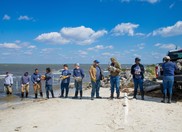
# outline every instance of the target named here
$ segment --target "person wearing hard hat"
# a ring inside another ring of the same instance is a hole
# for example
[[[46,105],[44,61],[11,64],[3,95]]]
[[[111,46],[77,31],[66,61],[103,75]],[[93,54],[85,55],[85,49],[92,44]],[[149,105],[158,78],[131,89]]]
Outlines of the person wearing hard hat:
[[[171,103],[172,95],[172,90],[174,82],[174,73],[176,69],[177,71],[177,67],[176,64],[170,61],[170,57],[168,56],[164,57],[164,59],[165,61],[162,66],[163,72],[163,100],[161,102],[165,103],[166,101],[166,96],[167,92],[169,93],[168,98],[168,103]]]

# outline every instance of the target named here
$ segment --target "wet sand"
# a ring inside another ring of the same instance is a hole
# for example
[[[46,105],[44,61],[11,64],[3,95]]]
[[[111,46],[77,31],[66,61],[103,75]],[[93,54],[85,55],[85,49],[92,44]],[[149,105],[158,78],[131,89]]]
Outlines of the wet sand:
[[[160,103],[161,99],[159,98],[145,97],[145,101],[140,100],[140,95],[138,100],[133,100],[131,96],[120,99],[109,100],[108,97],[110,94],[109,88],[101,88],[100,93],[103,99],[96,99],[93,101],[90,100],[90,89],[85,91],[84,92],[84,97],[82,100],[78,99],[70,99],[72,98],[64,99],[57,98],[48,100],[42,99],[27,99],[23,101],[21,105],[10,105],[5,109],[0,110],[0,131],[5,132],[19,131],[23,132],[75,132],[124,132],[122,131],[131,132],[181,132],[182,128],[181,124],[182,120],[182,112],[181,114],[182,103],[178,102],[170,104],[166,104]],[[123,98],[125,93],[122,93]],[[74,96],[71,93],[70,96]]]

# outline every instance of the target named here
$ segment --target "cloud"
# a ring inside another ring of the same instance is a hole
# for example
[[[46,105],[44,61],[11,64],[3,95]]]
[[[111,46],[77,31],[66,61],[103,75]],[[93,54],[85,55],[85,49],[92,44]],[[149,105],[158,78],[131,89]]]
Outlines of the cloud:
[[[153,4],[159,2],[161,0],[136,0],[134,1],[141,2],[147,2],[151,4]],[[128,3],[133,1],[135,0],[121,0],[121,2],[127,2]]]
[[[104,30],[94,31],[93,29],[84,27],[85,26],[82,26],[78,27],[64,27],[59,31],[61,32],[55,32],[45,33],[38,36],[35,40],[48,43],[61,44],[65,44],[69,43],[81,45],[88,45],[94,42],[99,38],[108,33],[106,32],[108,31]]]
[[[173,4],[170,4],[169,8],[172,9],[175,5],[175,3],[171,3]]]
[[[176,45],[174,44],[165,44],[157,43],[155,44],[154,45],[154,46],[159,47],[161,49],[166,49],[171,50],[176,48]]]
[[[122,36],[123,35],[134,36],[135,34],[134,30],[137,28],[138,28],[139,25],[138,24],[126,23],[122,23],[117,25],[110,31],[116,36]]]
[[[137,47],[140,49],[144,49],[145,44],[143,43],[139,44],[137,44]]]
[[[27,51],[23,53],[26,55],[30,55],[34,54],[30,51]]]
[[[3,43],[1,44],[0,42],[0,47],[4,48],[13,49],[19,49],[22,48],[18,45],[14,43]]]
[[[31,45],[26,48],[31,49],[35,49],[37,47],[33,45]]]
[[[107,52],[101,54],[104,56],[113,56],[114,54]]]
[[[18,20],[25,20],[30,21],[28,20],[33,20],[33,18],[25,15],[26,16],[21,16],[23,15],[19,16]]]
[[[6,13],[3,17],[3,20],[10,20],[12,18],[8,15]]]
[[[78,51],[80,55],[87,55],[88,53],[86,51],[80,50]]]
[[[89,48],[86,50],[91,51],[95,51],[107,49],[113,49],[113,46],[111,45],[109,46],[97,45],[94,47]]]
[[[171,36],[173,36],[182,35],[182,21],[179,21],[174,24],[174,25],[166,27],[163,27],[153,31],[150,35],[152,34],[154,36],[158,36],[158,35],[166,37]]]

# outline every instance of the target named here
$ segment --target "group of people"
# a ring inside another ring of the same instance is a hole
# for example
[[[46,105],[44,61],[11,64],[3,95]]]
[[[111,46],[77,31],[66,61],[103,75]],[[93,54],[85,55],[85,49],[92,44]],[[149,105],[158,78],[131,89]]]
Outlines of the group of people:
[[[29,77],[28,72],[24,72],[26,73],[21,77],[21,97],[24,98],[24,92],[27,99],[28,96],[30,80],[31,81],[33,82],[33,87],[36,99],[38,95],[38,90],[42,98],[43,96],[42,88],[41,84],[41,80],[45,80],[46,97],[49,99],[49,91],[51,94],[53,99],[54,98],[53,85],[53,75],[50,68],[46,68],[46,72],[45,75],[40,75],[38,69],[35,69],[35,71],[31,77],[31,80]],[[162,67],[163,69],[164,74],[163,85],[163,98],[162,102],[165,102],[167,91],[169,91],[168,102],[169,103],[171,103],[172,94],[172,90],[174,79],[174,71],[176,70],[176,66],[172,61],[171,63],[170,58],[168,55],[166,58],[165,56],[165,61]],[[104,78],[104,76],[98,60],[94,60],[89,70],[92,88],[91,93],[91,100],[94,100],[95,94],[98,99],[102,98],[100,95],[100,86],[101,82]],[[120,63],[114,58],[110,58],[111,63],[107,70],[111,73],[110,74],[111,94],[110,97],[112,100],[114,97],[114,92],[116,89],[116,98],[120,99],[120,72],[122,71]],[[136,59],[135,57],[135,63],[131,68],[131,74],[133,75],[134,89],[134,94],[133,98],[137,99],[137,95],[138,87],[140,87],[141,99],[144,100],[144,92],[143,85],[145,69],[143,65],[140,63],[141,59],[137,57]],[[73,98],[73,99],[77,99],[78,97],[78,93],[80,93],[80,99],[82,99],[83,92],[82,87],[83,78],[85,77],[84,70],[80,68],[79,62],[74,65],[73,73],[75,88],[75,94]],[[64,98],[63,97],[67,98],[69,93],[69,86],[71,74],[72,74],[68,68],[68,64],[64,64],[63,67],[64,69],[61,74],[60,78],[61,82],[60,87],[61,91],[60,98]],[[12,90],[13,80],[12,76],[10,76],[8,72],[6,74],[4,86],[5,86],[6,92],[8,94],[12,94]]]

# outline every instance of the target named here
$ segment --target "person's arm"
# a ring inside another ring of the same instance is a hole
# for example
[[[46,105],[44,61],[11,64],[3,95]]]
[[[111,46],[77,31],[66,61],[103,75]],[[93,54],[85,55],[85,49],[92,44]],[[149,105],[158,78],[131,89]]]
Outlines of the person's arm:
[[[145,72],[144,66],[143,65],[139,66],[141,67],[141,71],[143,75]]]
[[[73,77],[76,77],[75,68],[73,71]]]
[[[93,75],[92,71],[92,67],[90,67],[89,72],[90,76],[92,81],[96,81],[96,79]]]
[[[84,71],[85,70],[81,69],[81,72],[82,80],[85,76]]]
[[[10,80],[11,85],[13,85],[13,77],[11,75]]]
[[[119,74],[121,71],[121,67],[119,63],[118,62],[116,66],[116,70]]]
[[[131,68],[131,74],[134,75],[134,64]]]
[[[34,75],[31,76],[31,80],[35,85],[36,82],[34,78]]]

